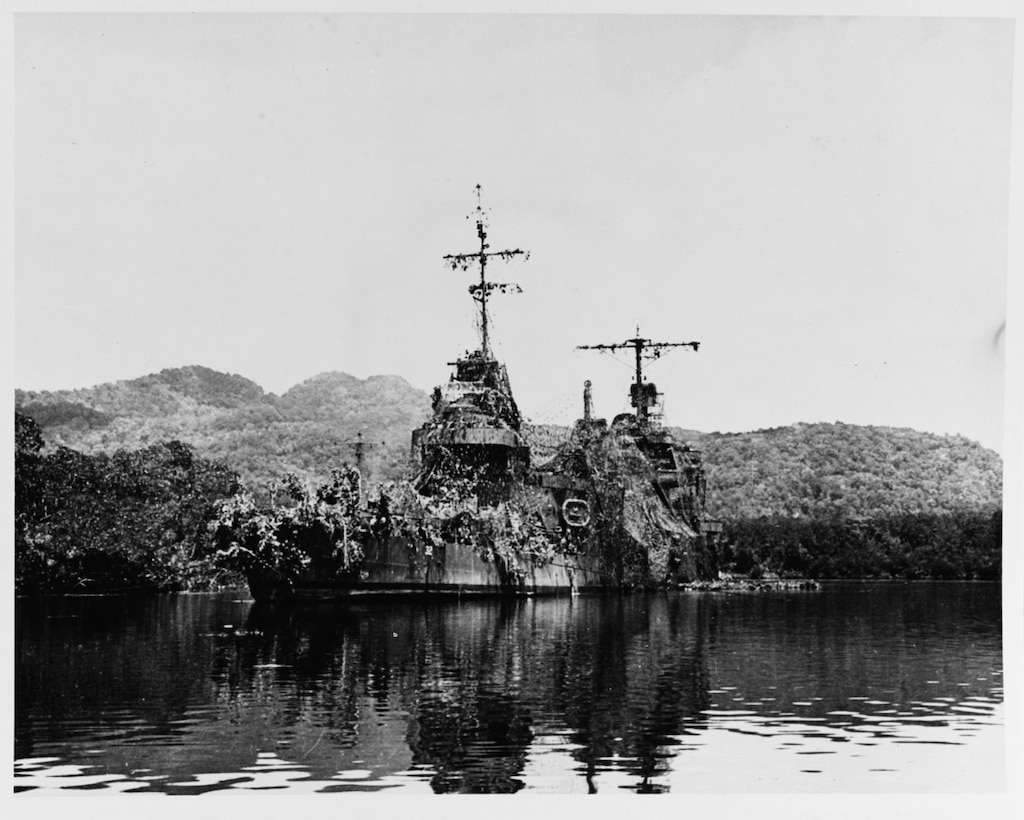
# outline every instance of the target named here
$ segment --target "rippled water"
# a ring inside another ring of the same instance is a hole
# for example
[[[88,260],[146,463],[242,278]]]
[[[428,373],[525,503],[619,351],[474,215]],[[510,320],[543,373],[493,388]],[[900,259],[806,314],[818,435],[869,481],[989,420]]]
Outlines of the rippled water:
[[[14,788],[28,795],[62,790],[191,794],[225,790],[484,792],[843,792],[998,791],[1004,789],[1000,590],[996,584],[833,584],[820,593],[677,593],[429,604],[263,607],[235,594],[18,601]]]

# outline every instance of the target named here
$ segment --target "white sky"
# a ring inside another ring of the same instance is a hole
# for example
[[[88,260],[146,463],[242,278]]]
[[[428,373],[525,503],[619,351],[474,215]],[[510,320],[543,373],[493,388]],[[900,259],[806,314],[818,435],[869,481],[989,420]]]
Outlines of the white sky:
[[[15,17],[15,386],[28,389],[79,388],[193,363],[243,375],[276,394],[322,371],[399,374],[424,390],[448,378],[447,361],[476,344],[468,275],[447,270],[442,255],[475,248],[473,186],[483,185],[493,248],[527,248],[532,258],[491,269],[525,292],[494,300],[495,339],[525,416],[537,422],[569,423],[581,412],[582,380],[592,378],[599,415],[628,410],[629,359],[573,350],[576,345],[623,341],[639,330],[657,341],[702,341],[701,350],[671,352],[648,371],[665,395],[667,422],[706,431],[740,431],[819,420],[959,433],[1001,451],[1007,258],[1014,21],[1002,19],[532,15],[53,15]]]

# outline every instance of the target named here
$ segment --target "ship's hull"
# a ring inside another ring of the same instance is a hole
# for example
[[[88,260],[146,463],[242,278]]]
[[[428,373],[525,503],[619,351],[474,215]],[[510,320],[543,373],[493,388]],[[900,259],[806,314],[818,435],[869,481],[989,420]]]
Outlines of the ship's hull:
[[[410,596],[438,597],[547,595],[606,590],[615,584],[601,569],[597,560],[585,555],[556,555],[553,559],[541,558],[522,552],[485,557],[475,545],[447,542],[428,548],[417,539],[390,537],[382,539],[369,538],[357,570],[333,578],[312,568],[289,582],[249,575],[250,590],[256,600],[340,600],[371,597]]]

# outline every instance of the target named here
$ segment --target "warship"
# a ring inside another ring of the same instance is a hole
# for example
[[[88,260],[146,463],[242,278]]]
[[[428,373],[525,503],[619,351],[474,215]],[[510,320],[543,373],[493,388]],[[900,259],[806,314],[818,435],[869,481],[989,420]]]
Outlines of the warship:
[[[580,346],[590,351],[632,350],[635,376],[630,388],[631,411],[608,421],[594,417],[591,382],[584,384],[582,415],[551,459],[535,466],[505,365],[497,360],[491,346],[489,302],[496,294],[521,292],[517,285],[488,279],[489,263],[529,257],[522,249],[492,250],[488,243],[488,225],[477,185],[476,229],[478,249],[443,257],[452,270],[473,271],[478,278],[468,287],[478,315],[479,347],[450,362],[450,379],[433,390],[431,418],[411,433],[413,476],[366,490],[357,470],[335,471],[334,485],[318,494],[322,503],[344,505],[340,524],[303,543],[275,543],[291,560],[250,561],[245,569],[252,594],[258,600],[344,599],[391,595],[524,595],[670,586],[714,579],[721,524],[705,513],[706,481],[700,452],[676,440],[660,421],[661,393],[644,377],[643,362],[677,346],[698,350],[699,342],[654,342],[637,334],[621,343]]]

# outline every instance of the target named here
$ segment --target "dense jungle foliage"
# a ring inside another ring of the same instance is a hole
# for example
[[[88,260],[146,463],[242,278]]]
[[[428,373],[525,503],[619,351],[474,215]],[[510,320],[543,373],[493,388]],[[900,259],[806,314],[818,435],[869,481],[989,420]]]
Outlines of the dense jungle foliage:
[[[25,422],[18,421],[17,489],[18,589],[58,589],[82,579],[141,586],[194,586],[214,577],[209,540],[203,541],[198,531],[215,517],[214,500],[233,495],[232,472],[236,472],[257,507],[269,511],[272,493],[289,473],[306,486],[331,484],[333,470],[356,462],[360,443],[365,484],[400,478],[408,468],[410,432],[430,416],[429,396],[397,377],[377,376],[362,380],[340,373],[323,373],[276,397],[246,378],[190,367],[87,389],[49,393],[16,391],[16,409],[39,424],[31,435]],[[1000,566],[1002,463],[998,455],[962,437],[836,423],[808,424],[744,433],[675,432],[703,453],[708,480],[708,512],[726,523],[727,543],[720,565],[737,573],[804,574],[819,577],[995,578]],[[537,464],[549,458],[570,435],[567,427],[528,425],[525,431]],[[110,572],[98,572],[92,563],[98,553],[110,557]],[[137,563],[126,561],[134,551],[149,557]]]
[[[175,441],[151,446],[141,450],[89,455],[59,445],[43,453],[43,440],[37,425],[29,417],[15,414],[15,584],[17,592],[89,592],[109,590],[176,590],[202,588],[239,580],[228,577],[216,560],[207,525],[216,513],[217,503],[238,491],[237,477],[227,467],[196,457],[188,446]]]
[[[952,580],[999,580],[1001,573],[1002,513],[996,510],[991,512],[967,511],[944,514],[906,514],[873,518],[844,518],[824,520],[771,517],[735,520],[727,525],[728,540],[718,561],[721,569],[757,578],[773,574],[783,577],[809,577],[818,579],[881,578]]]

